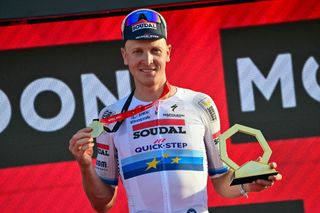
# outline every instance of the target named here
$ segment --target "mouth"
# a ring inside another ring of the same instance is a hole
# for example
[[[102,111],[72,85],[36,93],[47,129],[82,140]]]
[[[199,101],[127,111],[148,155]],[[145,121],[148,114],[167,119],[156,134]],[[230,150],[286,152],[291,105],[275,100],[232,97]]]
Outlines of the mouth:
[[[141,68],[138,70],[145,73],[149,73],[154,72],[158,69],[154,68]]]

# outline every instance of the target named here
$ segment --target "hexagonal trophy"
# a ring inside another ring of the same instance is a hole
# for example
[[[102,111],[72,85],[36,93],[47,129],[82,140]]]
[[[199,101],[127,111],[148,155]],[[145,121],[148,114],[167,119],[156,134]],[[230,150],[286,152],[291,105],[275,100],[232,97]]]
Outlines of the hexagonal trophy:
[[[255,129],[238,124],[236,124],[220,135],[220,151],[221,159],[230,167],[234,170],[234,176],[231,181],[230,185],[234,185],[246,183],[250,183],[258,179],[263,179],[267,180],[269,176],[275,175],[279,173],[275,169],[271,169],[268,163],[268,161],[271,155],[272,151],[260,130]],[[241,167],[238,165],[228,157],[226,147],[226,140],[238,132],[239,132],[253,136],[257,139],[262,148],[264,152],[261,161],[257,162],[258,161],[249,161],[242,165]]]

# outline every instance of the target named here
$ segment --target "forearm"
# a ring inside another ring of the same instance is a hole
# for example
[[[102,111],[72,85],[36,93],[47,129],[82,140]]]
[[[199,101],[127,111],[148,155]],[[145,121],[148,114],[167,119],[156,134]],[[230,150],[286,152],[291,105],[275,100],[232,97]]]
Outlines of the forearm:
[[[86,167],[81,166],[82,181],[85,192],[93,208],[98,212],[106,212],[106,210],[111,207],[108,204],[113,202],[113,198],[115,194],[115,188],[109,186],[102,182],[102,181],[97,175],[93,166],[91,165]]]
[[[233,175],[233,171],[231,170],[229,170],[226,174],[218,178],[212,179],[212,182],[216,192],[222,196],[228,198],[234,198],[243,196],[243,194],[241,192],[240,187],[241,186],[237,185],[230,186],[230,181]]]

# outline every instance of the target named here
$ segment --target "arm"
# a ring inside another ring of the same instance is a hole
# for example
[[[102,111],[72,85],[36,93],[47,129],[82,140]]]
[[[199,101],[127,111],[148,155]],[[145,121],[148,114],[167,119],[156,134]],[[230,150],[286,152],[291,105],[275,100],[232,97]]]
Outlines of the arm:
[[[80,168],[84,190],[93,208],[98,212],[105,212],[112,207],[116,194],[117,188],[106,184],[99,178],[92,164],[93,146],[93,139],[89,133],[93,130],[90,128],[85,128],[80,130],[70,139],[69,144],[69,150],[74,156],[80,167]]]
[[[203,121],[205,128],[205,135],[204,140],[207,154],[209,175],[210,175],[215,191],[224,197],[231,198],[239,197],[243,195],[240,190],[240,185],[230,186],[230,181],[233,176],[233,171],[226,168],[223,164],[220,158],[219,145],[220,122],[219,115],[217,108],[212,99],[208,96],[200,96],[197,100],[203,113],[202,112]],[[243,187],[245,192],[258,192],[263,190],[273,185],[275,181],[281,180],[282,178],[281,174],[274,176],[270,176],[268,181],[264,180],[258,180],[252,183],[244,184]],[[276,163],[270,163],[270,168],[276,168]]]
[[[220,194],[222,196],[228,198],[234,198],[238,197],[243,196],[243,195],[240,190],[240,186],[238,185],[230,186],[230,180],[233,176],[234,171],[230,169],[227,173],[217,178],[212,178],[212,183],[216,192]],[[269,176],[268,180],[258,180],[251,183],[244,184],[243,186],[244,190],[246,193],[253,192],[259,192],[264,190],[272,186],[273,186],[274,182],[282,179],[282,174],[278,174],[274,176]],[[277,167],[276,163],[270,163],[270,168],[276,169],[275,168]]]
[[[89,200],[93,208],[98,212],[105,212],[113,206],[116,195],[117,189],[117,187],[114,188],[102,182],[100,178],[97,175],[93,166],[90,166],[86,168],[84,167],[80,167],[82,176],[82,181],[84,189]]]
[[[216,178],[212,178],[211,181],[213,185],[216,192],[222,196],[228,198],[234,198],[242,196],[241,191],[240,193],[240,188],[238,185],[230,186],[230,179],[231,179],[233,175],[233,171],[231,170],[228,171],[228,172],[221,176]]]

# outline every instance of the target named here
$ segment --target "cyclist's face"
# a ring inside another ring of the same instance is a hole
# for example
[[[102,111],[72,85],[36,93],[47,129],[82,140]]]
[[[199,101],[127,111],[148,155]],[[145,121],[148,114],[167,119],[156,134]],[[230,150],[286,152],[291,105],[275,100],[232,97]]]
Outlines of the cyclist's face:
[[[125,47],[121,49],[121,52],[124,60],[124,64],[128,66],[131,73],[134,79],[136,85],[141,84],[145,86],[152,86],[162,84],[166,81],[166,75],[165,73],[166,63],[170,61],[171,45],[168,45],[165,39],[160,39],[156,40],[128,40],[125,45]]]

